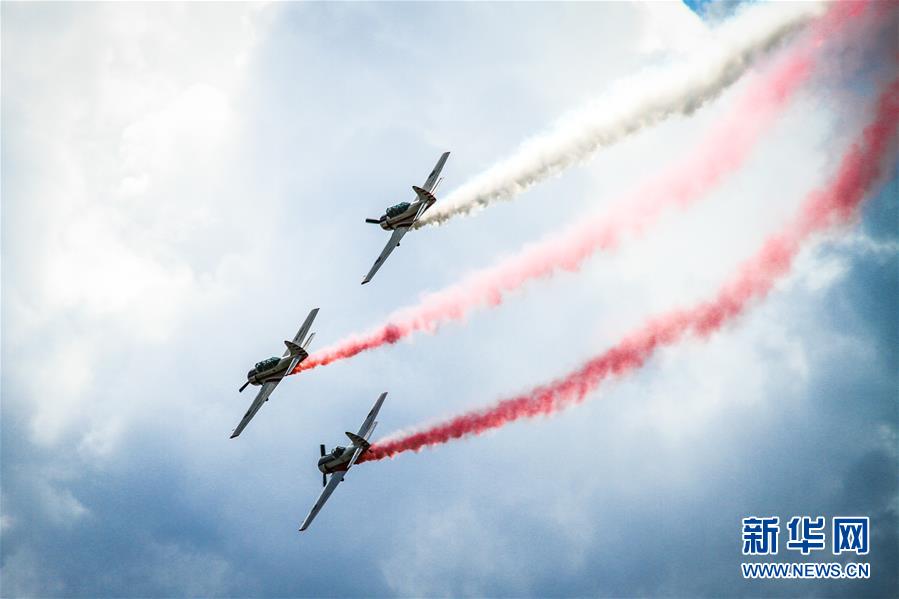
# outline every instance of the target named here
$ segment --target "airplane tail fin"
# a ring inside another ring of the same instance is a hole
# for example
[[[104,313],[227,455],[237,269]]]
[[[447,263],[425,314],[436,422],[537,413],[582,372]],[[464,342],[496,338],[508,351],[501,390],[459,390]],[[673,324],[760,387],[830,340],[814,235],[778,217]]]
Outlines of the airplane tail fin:
[[[429,205],[436,202],[436,197],[430,192],[420,187],[416,186],[412,186],[413,190],[421,201]]]
[[[301,346],[289,340],[285,340],[284,343],[288,351],[291,356],[300,356],[304,358],[308,356],[308,354],[305,349]]]
[[[346,432],[346,435],[354,445],[358,447],[362,447],[366,449],[370,446],[370,443],[365,439],[354,433]]]
[[[315,336],[315,332],[311,332],[303,344],[303,349],[307,351],[312,341]]]

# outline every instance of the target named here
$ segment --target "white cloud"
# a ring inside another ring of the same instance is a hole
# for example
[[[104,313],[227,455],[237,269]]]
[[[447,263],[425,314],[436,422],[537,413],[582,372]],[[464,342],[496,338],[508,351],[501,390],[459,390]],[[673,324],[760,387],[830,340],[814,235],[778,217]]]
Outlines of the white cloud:
[[[249,56],[268,17],[258,6],[231,6],[218,10],[202,6],[96,5],[85,11],[65,12],[65,34],[45,29],[42,10],[23,9],[9,15],[18,25],[3,41],[19,59],[4,71],[4,101],[12,104],[17,125],[11,129],[12,146],[27,168],[7,179],[4,208],[20,226],[8,237],[15,263],[15,290],[3,298],[11,316],[3,335],[15,343],[40,337],[54,367],[52,381],[25,376],[29,397],[8,398],[32,406],[34,439],[48,445],[97,410],[122,411],[127,405],[102,405],[95,386],[110,375],[104,364],[112,353],[162,343],[200,306],[210,306],[240,278],[227,246],[230,224],[223,229],[215,211],[244,200],[228,183],[243,131],[235,106],[244,92]],[[81,447],[108,454],[118,435],[86,427]],[[219,255],[201,262],[182,247],[215,245]],[[66,323],[63,337],[50,333],[61,321]],[[32,171],[51,174],[40,178],[27,178]],[[45,75],[40,80],[31,76],[37,68]]]
[[[94,357],[90,354],[97,346],[89,339],[64,336],[60,339],[48,340],[49,348],[43,354],[48,364],[52,364],[52,376],[41,376],[36,373],[32,376],[23,377],[28,395],[27,399],[36,407],[31,423],[32,438],[42,444],[52,443],[82,412],[85,396],[94,392],[94,385],[99,377],[93,372]],[[14,398],[20,401],[25,398]]]
[[[39,483],[39,493],[43,506],[43,515],[49,518],[50,522],[56,525],[65,527],[74,525],[76,521],[90,514],[89,510],[67,489],[44,480]]]
[[[671,52],[688,53],[709,42],[711,35],[710,30],[700,17],[681,2],[662,2],[644,1],[636,4],[643,18],[642,31],[637,43],[637,50],[648,54],[658,52],[668,56]]]

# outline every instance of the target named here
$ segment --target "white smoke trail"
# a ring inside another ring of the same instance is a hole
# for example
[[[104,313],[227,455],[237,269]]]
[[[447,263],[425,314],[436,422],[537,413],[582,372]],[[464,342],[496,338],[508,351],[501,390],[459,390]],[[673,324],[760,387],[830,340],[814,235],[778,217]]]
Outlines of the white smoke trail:
[[[583,108],[563,116],[552,129],[523,143],[512,156],[496,164],[438,201],[416,226],[440,225],[454,217],[475,212],[498,200],[508,200],[535,184],[587,159],[596,151],[673,115],[688,115],[716,96],[742,76],[759,56],[764,55],[793,33],[824,12],[826,6],[818,2],[808,3],[764,3],[750,6],[712,33],[709,43],[680,65],[643,73],[620,82],[610,91]]]

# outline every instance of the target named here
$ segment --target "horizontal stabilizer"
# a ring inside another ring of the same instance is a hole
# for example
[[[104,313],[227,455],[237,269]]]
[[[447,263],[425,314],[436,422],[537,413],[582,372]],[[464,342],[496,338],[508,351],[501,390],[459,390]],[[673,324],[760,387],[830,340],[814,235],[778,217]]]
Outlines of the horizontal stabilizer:
[[[436,197],[430,192],[424,189],[417,186],[412,186],[413,190],[421,201],[427,204],[431,204],[436,202]]]
[[[285,340],[284,343],[288,350],[291,356],[300,356],[304,358],[308,356],[308,353],[298,344],[288,340]]]
[[[350,439],[354,446],[359,447],[367,448],[371,445],[367,440],[354,433],[346,432],[346,436]]]

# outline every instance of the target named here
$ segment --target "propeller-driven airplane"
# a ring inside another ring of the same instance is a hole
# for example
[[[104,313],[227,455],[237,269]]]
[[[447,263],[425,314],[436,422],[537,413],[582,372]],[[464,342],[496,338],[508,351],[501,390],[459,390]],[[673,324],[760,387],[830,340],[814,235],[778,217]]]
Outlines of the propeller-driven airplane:
[[[321,458],[318,462],[318,467],[322,474],[322,481],[324,488],[320,496],[301,526],[299,530],[303,531],[307,529],[335,489],[344,478],[347,472],[370,447],[369,439],[377,424],[376,417],[388,393],[384,392],[379,397],[357,433],[345,432],[352,444],[348,447],[337,446],[330,453],[326,453],[324,444],[320,445]],[[327,474],[331,474],[330,482],[327,479]]]
[[[272,357],[257,363],[253,369],[248,372],[246,382],[238,389],[241,393],[249,384],[261,386],[256,397],[241,421],[231,434],[231,438],[236,438],[240,434],[255,415],[284,377],[290,374],[298,364],[308,357],[307,350],[315,334],[307,334],[319,310],[315,307],[309,314],[292,341],[283,341],[287,348],[282,357]]]
[[[419,220],[426,210],[436,202],[436,198],[433,194],[440,181],[439,176],[450,152],[443,153],[422,187],[412,186],[417,198],[412,202],[403,202],[388,208],[384,214],[379,219],[367,218],[365,222],[380,225],[382,229],[393,231],[386,245],[370,270],[363,280],[362,284],[369,282],[373,277],[393,250],[400,245],[400,241],[413,225]]]

